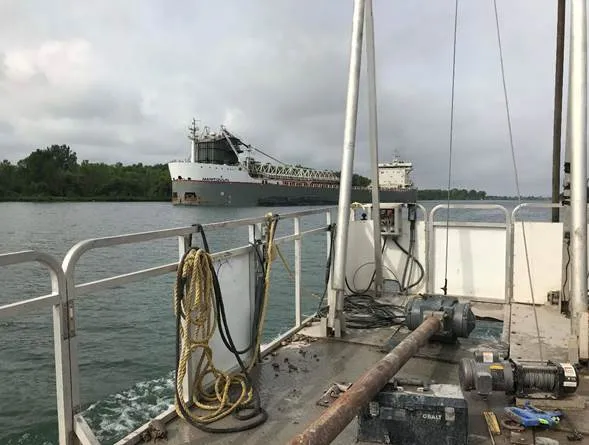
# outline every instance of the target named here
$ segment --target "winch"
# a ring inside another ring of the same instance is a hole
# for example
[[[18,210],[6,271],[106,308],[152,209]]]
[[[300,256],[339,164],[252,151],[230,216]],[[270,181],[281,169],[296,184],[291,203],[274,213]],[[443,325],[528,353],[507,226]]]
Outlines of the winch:
[[[461,386],[464,391],[476,390],[479,395],[488,396],[494,391],[501,391],[508,395],[515,395],[519,397],[540,397],[559,398],[573,393],[577,390],[579,382],[578,372],[572,364],[549,361],[545,362],[517,361],[510,359],[505,359],[496,352],[485,351],[475,353],[474,358],[465,358],[461,360],[459,367],[459,378]]]

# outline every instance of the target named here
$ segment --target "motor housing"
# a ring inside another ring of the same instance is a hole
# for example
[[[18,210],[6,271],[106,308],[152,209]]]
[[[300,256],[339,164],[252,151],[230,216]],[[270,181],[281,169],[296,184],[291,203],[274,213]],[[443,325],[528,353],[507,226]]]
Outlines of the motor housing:
[[[572,394],[577,390],[579,383],[579,376],[575,367],[571,363],[547,362],[528,362],[505,359],[495,352],[476,352],[474,358],[465,358],[461,360],[459,367],[459,379],[463,391],[469,391],[476,390],[479,395],[486,397],[494,391],[499,391],[509,395],[515,395],[519,397],[539,397],[560,398]]]
[[[426,317],[434,315],[442,318],[442,327],[439,332],[432,337],[432,340],[454,341],[459,337],[468,337],[474,328],[476,323],[476,319],[470,307],[469,303],[461,303],[456,297],[442,296],[437,295],[431,296],[426,295],[411,300],[406,307],[406,319],[405,323],[409,330],[415,330],[423,321]]]

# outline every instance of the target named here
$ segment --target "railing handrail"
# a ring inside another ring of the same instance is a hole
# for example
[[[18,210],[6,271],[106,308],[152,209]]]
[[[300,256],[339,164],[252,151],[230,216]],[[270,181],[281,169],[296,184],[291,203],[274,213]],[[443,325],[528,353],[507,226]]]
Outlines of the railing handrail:
[[[485,210],[493,210],[491,209],[501,210],[504,214],[506,218],[506,222],[508,222],[510,216],[508,211],[503,205],[499,204],[478,204],[468,203],[464,204],[460,203],[460,204],[455,203],[450,205],[446,204],[439,204],[433,207],[430,211],[430,221],[433,222],[435,221],[434,217],[438,210],[443,209],[462,209]]]
[[[58,383],[58,407],[60,434],[60,444],[71,444],[70,436],[61,442],[62,434],[73,431],[72,418],[79,404],[79,374],[76,361],[77,349],[76,337],[70,338],[68,315],[67,309],[73,311],[73,302],[79,291],[89,292],[130,282],[149,277],[173,272],[177,266],[177,261],[129,273],[79,284],[74,284],[74,274],[76,265],[85,252],[95,249],[176,237],[186,240],[201,229],[211,230],[249,226],[250,228],[267,221],[267,216],[263,216],[196,225],[186,226],[89,239],[78,242],[68,251],[61,264],[52,256],[39,251],[31,250],[0,254],[0,267],[16,264],[31,262],[41,263],[49,269],[52,282],[52,293],[44,296],[0,306],[0,319],[7,314],[18,315],[34,309],[53,306],[54,326],[56,365],[62,374]],[[506,261],[506,303],[511,298],[510,288],[513,284],[510,274],[512,267],[513,228],[518,212],[525,207],[554,208],[560,204],[524,203],[515,207],[511,213],[501,204],[450,204],[450,208],[481,210],[501,210],[505,216],[505,228],[507,232]],[[330,226],[318,221],[310,230],[301,231],[300,217],[323,214],[331,212],[336,206],[330,206],[280,214],[280,220],[295,219],[294,233],[275,238],[276,243],[302,240],[305,235],[316,234],[327,231]],[[434,220],[436,212],[443,208],[448,208],[447,204],[436,205],[428,212],[422,205],[418,205],[424,216],[424,222],[426,261],[426,287],[429,283],[430,275],[430,253],[433,253],[433,228],[438,225]],[[250,245],[246,245],[214,253],[212,258],[218,258],[250,252],[254,248]],[[295,288],[295,302],[300,305],[301,285],[299,281]],[[295,248],[295,271],[300,260],[300,242]],[[302,324],[300,306],[296,315],[296,324]],[[66,369],[66,363],[71,363],[73,367]],[[301,274],[299,265],[297,273]],[[330,246],[328,237],[328,250]]]
[[[59,262],[51,255],[35,250],[25,250],[23,251],[0,254],[0,267],[28,263],[37,263],[41,264],[47,268],[49,272],[51,283],[51,293],[49,294],[29,299],[17,301],[0,306],[0,318],[13,316],[27,313],[40,308],[50,307],[56,304],[60,303],[60,299],[65,297],[65,276]]]
[[[49,271],[52,293],[47,295],[19,301],[0,306],[0,318],[10,316],[21,315],[36,309],[47,308],[51,307],[53,314],[53,330],[56,388],[59,445],[71,445],[73,439],[72,435],[73,427],[73,405],[71,381],[70,339],[69,309],[67,299],[67,287],[65,275],[61,266],[57,259],[46,253],[35,250],[22,251],[0,254],[0,267],[28,263],[39,263],[46,267]]]
[[[522,209],[527,208],[543,208],[547,209],[554,208],[563,208],[564,206],[560,203],[551,203],[529,202],[525,202],[527,203],[522,203],[518,205],[512,210],[511,215],[511,219],[512,223],[517,222],[516,216]]]
[[[176,236],[187,236],[197,233],[199,229],[199,225],[191,225],[189,226],[182,226],[170,229],[163,229],[141,232],[87,239],[79,242],[72,247],[67,253],[63,261],[62,266],[66,276],[73,274],[73,270],[79,259],[86,251],[98,248],[112,247],[118,245],[128,244],[151,241],[168,238]],[[212,223],[207,223],[200,226],[204,229],[236,228],[265,222],[268,219],[264,216],[260,217],[245,218]],[[281,220],[292,219],[298,217],[324,213],[334,209],[335,206],[313,209],[309,209],[296,212],[292,212],[278,215]]]
[[[428,227],[427,232],[429,232],[427,252],[426,253],[427,258],[426,263],[426,274],[428,281],[426,281],[426,291],[432,293],[434,288],[434,272],[433,274],[435,252],[434,251],[434,233],[435,227],[441,227],[436,224],[435,215],[440,209],[461,209],[484,210],[500,210],[504,215],[505,221],[500,227],[496,225],[488,226],[490,228],[504,228],[506,232],[506,239],[505,248],[506,252],[505,259],[505,272],[506,276],[504,293],[505,297],[504,302],[510,302],[512,291],[512,257],[512,228],[511,216],[508,210],[502,204],[484,203],[480,204],[476,203],[445,203],[434,206],[429,213]],[[449,228],[457,226],[448,224]],[[450,220],[448,214],[448,222]]]

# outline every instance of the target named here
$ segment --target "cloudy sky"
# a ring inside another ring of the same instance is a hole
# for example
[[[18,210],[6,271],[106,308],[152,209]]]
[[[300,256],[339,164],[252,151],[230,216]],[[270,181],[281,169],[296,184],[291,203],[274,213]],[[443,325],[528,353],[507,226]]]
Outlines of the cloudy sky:
[[[139,0],[88,2],[69,0],[0,0],[0,159],[18,160],[34,149],[55,143],[71,145],[81,159],[110,162],[163,162],[188,157],[189,142],[185,130],[193,117],[214,128],[223,123],[245,140],[287,162],[337,169],[340,165],[353,3],[349,0],[244,0],[190,1]],[[452,43],[454,0],[374,0],[376,35],[381,161],[391,157],[395,149],[415,163],[414,177],[419,188],[446,187],[448,158]],[[501,83],[492,0],[460,1],[458,35],[453,186],[482,189],[495,194],[515,194],[515,190]],[[516,151],[523,194],[550,194],[554,45],[556,6],[555,0],[498,0]],[[366,139],[366,90],[361,95],[356,172],[369,173]]]

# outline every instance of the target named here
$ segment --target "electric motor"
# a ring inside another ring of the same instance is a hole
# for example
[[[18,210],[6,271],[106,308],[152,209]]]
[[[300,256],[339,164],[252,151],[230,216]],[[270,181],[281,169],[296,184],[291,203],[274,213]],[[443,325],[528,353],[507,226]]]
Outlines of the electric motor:
[[[432,337],[432,339],[443,340],[456,340],[457,336],[467,338],[474,328],[476,321],[475,317],[471,310],[469,303],[460,303],[457,298],[445,296],[424,296],[413,299],[409,302],[406,308],[406,326],[411,330],[416,329],[423,321],[426,317],[436,313],[443,314],[442,321],[442,327],[439,333]]]
[[[548,397],[559,398],[573,393],[578,389],[579,379],[577,371],[574,366],[569,363],[543,362],[527,362],[508,360],[493,352],[475,352],[475,357],[462,359],[459,366],[459,378],[461,386],[464,391],[476,390],[479,395],[486,396],[493,391],[502,391],[509,395],[513,394],[519,397],[526,397],[540,393]]]

